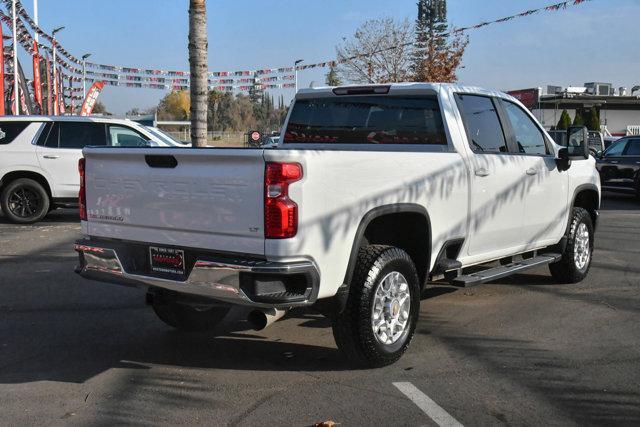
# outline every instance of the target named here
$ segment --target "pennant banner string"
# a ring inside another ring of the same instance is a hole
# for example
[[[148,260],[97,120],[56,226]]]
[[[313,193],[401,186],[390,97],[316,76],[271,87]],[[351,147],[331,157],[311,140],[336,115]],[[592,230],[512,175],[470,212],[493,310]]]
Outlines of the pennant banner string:
[[[215,88],[229,88],[243,90],[253,87],[276,88],[296,87],[294,83],[273,83],[284,80],[294,80],[292,72],[318,68],[332,67],[358,58],[365,57],[392,50],[412,46],[415,42],[409,42],[345,58],[296,66],[233,71],[217,71],[209,72],[209,83]],[[96,70],[108,71],[112,73],[103,73],[87,70],[87,76],[93,76],[90,81],[107,79],[105,83],[114,86],[137,87],[147,87],[161,89],[189,86],[189,72],[181,71],[127,67],[87,62],[86,67]],[[30,55],[36,55],[34,40],[22,19],[26,21],[27,25],[36,33],[56,47],[56,51],[61,55],[56,55],[56,63],[72,74],[83,75],[82,61],[68,52],[59,42],[40,28],[30,16],[23,6],[20,0],[16,0],[17,20],[17,40]],[[558,11],[593,0],[568,0],[535,9],[531,9],[512,15],[490,21],[482,22],[467,27],[455,28],[438,36],[443,38],[459,35],[469,31],[500,23],[504,23],[515,19],[529,16],[543,12],[551,12]],[[0,20],[13,30],[11,17],[0,11]],[[54,54],[52,47],[40,43],[36,45],[50,55]],[[11,8],[12,0],[1,0],[7,9]]]

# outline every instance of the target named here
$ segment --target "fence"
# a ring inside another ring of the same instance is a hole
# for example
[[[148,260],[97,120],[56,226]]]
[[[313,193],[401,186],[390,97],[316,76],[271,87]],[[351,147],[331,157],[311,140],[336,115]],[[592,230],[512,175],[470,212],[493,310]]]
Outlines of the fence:
[[[637,125],[633,126],[627,126],[627,136],[636,136],[640,135],[640,125]]]
[[[241,147],[245,145],[246,133],[240,132],[233,132],[211,131],[207,133],[208,144],[212,146],[233,147]],[[189,142],[191,141],[189,129],[186,129],[182,131],[166,131],[175,138],[182,141]]]

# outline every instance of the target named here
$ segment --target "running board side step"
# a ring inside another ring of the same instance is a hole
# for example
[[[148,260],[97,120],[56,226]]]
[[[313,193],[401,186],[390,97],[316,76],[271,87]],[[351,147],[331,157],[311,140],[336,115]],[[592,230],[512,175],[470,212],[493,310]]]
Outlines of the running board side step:
[[[553,263],[560,260],[563,255],[555,253],[545,253],[529,259],[520,260],[506,265],[476,272],[466,275],[459,276],[453,279],[451,283],[454,286],[465,287],[469,287],[496,280],[536,267]]]

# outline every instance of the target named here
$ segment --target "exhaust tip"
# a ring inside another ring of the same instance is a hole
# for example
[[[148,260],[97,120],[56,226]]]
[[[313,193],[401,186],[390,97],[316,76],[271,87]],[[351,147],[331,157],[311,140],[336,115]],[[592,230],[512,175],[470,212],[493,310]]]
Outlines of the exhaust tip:
[[[265,313],[259,310],[253,310],[248,314],[247,320],[251,325],[254,330],[260,331],[266,328],[268,323],[267,317]]]
[[[280,319],[287,313],[288,309],[283,310],[272,308],[273,309],[254,310],[247,315],[247,320],[252,326],[254,330],[259,331],[264,329],[273,323]]]

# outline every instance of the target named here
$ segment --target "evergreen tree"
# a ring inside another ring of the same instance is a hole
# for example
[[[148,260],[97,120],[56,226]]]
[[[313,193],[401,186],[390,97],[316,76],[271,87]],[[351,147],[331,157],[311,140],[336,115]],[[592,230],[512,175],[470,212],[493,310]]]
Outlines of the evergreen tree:
[[[416,81],[431,81],[452,82],[457,81],[456,70],[460,67],[465,50],[468,44],[468,39],[460,34],[453,36],[448,35],[447,12],[446,0],[419,0],[417,4],[418,10],[418,15],[415,26],[415,42],[413,48],[411,69]]]
[[[257,74],[253,75],[254,81],[249,90],[248,93],[249,98],[252,103],[255,104],[261,103],[264,94],[264,90],[262,89],[262,85]]]
[[[571,119],[566,109],[564,110],[563,110],[561,114],[560,119],[556,127],[557,130],[567,130],[571,125]]]
[[[446,37],[442,36],[447,32],[448,27],[446,22],[447,12],[446,0],[419,0],[417,4],[418,10],[418,14],[415,26],[415,40],[413,56],[413,69],[416,74],[423,65],[424,60],[434,54],[432,51],[442,49],[446,43]]]
[[[586,124],[589,130],[594,131],[600,131],[600,121],[598,112],[596,108],[592,107],[589,112],[587,119]]]
[[[426,48],[427,43],[434,37],[438,38],[437,43],[439,47],[443,47],[446,41],[440,36],[448,31],[447,18],[447,7],[446,0],[419,0],[417,4],[418,8],[418,16],[416,22],[416,43],[423,43],[422,48]]]
[[[576,114],[573,121],[573,126],[584,126],[585,124],[584,118],[583,118],[581,109],[580,111],[579,109],[576,110]]]
[[[325,83],[329,86],[340,86],[341,82],[336,70],[335,65],[331,65],[329,69],[329,70],[325,76]]]

